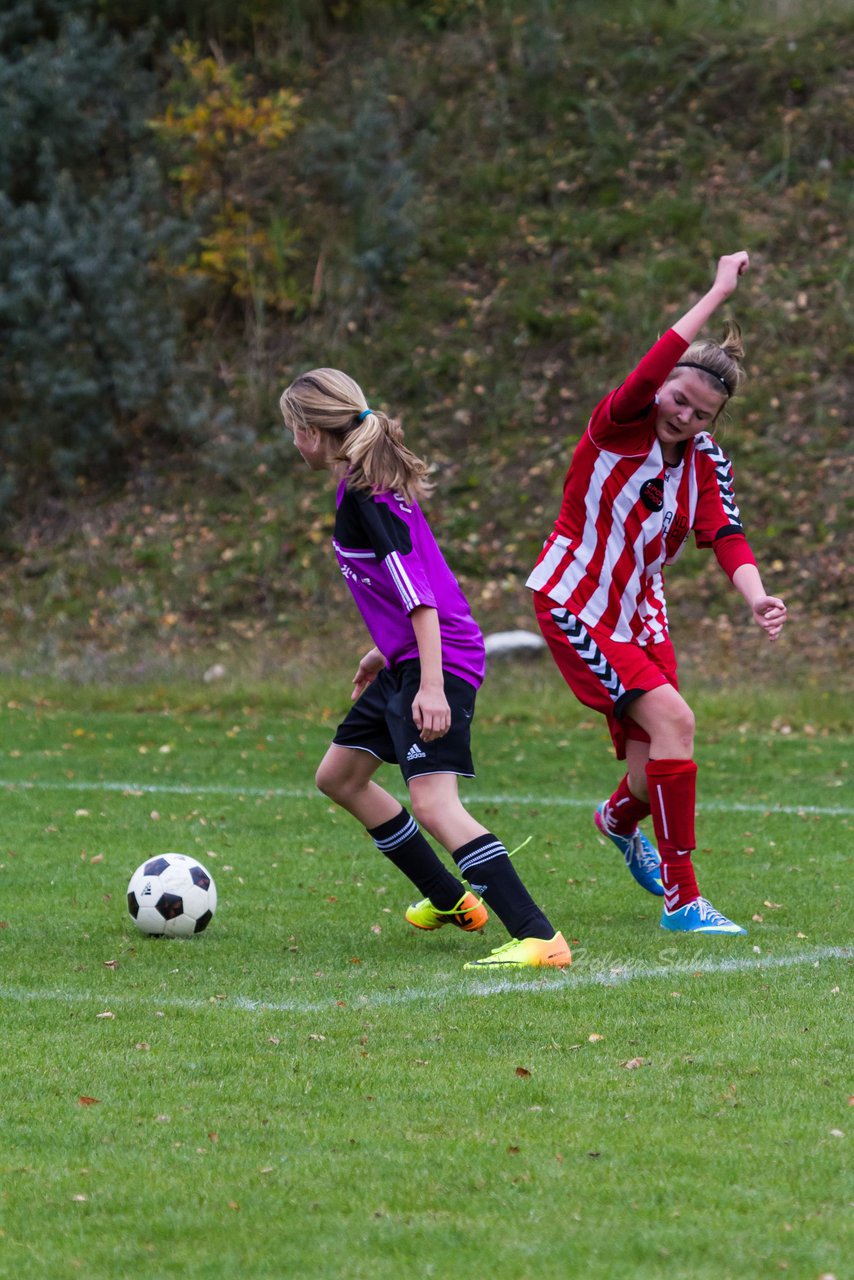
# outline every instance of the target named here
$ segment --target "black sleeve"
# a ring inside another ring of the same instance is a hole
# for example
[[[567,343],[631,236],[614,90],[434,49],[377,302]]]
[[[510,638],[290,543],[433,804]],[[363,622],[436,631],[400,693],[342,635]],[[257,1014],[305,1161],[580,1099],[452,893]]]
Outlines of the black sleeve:
[[[412,538],[410,528],[402,517],[397,514],[384,502],[377,501],[372,494],[346,489],[336,515],[335,528],[335,538],[343,548],[351,550],[372,550],[380,561],[395,551],[402,555],[408,555],[412,550]]]

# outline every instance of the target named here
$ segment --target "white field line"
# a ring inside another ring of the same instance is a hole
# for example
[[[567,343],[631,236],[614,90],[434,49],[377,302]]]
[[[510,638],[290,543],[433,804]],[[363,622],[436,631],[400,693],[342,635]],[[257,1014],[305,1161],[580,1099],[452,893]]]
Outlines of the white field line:
[[[148,783],[101,780],[13,780],[0,778],[0,792],[53,790],[76,792],[115,792],[130,795],[148,795],[217,796],[245,798],[311,800],[322,798],[316,790],[307,788],[265,787],[252,786],[240,787],[220,784]],[[801,804],[781,805],[708,800],[698,804],[698,810],[703,812],[798,815],[816,815],[842,817],[854,815],[854,806],[828,806]],[[540,796],[529,794],[464,792],[466,802],[482,804],[593,809],[603,797],[591,798],[555,794]]]
[[[261,1000],[238,996],[214,996],[196,999],[167,995],[79,992],[56,989],[38,991],[0,985],[0,999],[23,1003],[42,1001],[93,1005],[104,1011],[123,1005],[151,1005],[160,1011],[171,1009],[201,1012],[213,1008],[252,1013],[314,1014],[334,1011],[338,1006],[357,1011],[385,1006],[420,1004],[431,1005],[438,999],[475,997],[482,998],[515,993],[561,993],[592,986],[614,987],[628,983],[702,975],[750,973],[759,977],[774,970],[801,967],[820,968],[822,961],[854,959],[854,947],[827,946],[763,959],[738,957],[710,960],[695,953],[685,962],[661,965],[644,965],[631,962],[610,967],[548,972],[541,977],[520,980],[519,976],[461,979],[423,988],[406,988],[400,991],[360,993],[347,1000],[341,1000],[345,988],[323,1000]]]

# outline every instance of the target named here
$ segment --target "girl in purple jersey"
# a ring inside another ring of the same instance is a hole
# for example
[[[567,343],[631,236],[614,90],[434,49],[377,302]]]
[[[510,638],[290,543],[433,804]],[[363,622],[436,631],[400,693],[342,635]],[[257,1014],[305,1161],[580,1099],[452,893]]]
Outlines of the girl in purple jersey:
[[[511,940],[466,968],[534,966],[565,967],[572,962],[568,946],[524,888],[502,843],[467,812],[458,795],[458,776],[474,777],[469,738],[476,694],[484,676],[484,642],[463,593],[437,545],[417,501],[429,491],[426,464],[405,446],[400,423],[368,407],[360,387],[345,373],[323,367],[300,376],[283,392],[279,406],[299,453],[312,470],[330,470],[338,480],[333,544],[340,567],[375,645],[360,660],[353,682],[353,706],[339,727],[315,775],[318,788],[363,824],[379,849],[425,896],[406,910],[406,919],[417,928],[432,931],[450,923],[465,931],[481,930],[488,917],[484,900],[507,928]],[[412,815],[373,779],[383,762],[398,765],[409,788]],[[470,891],[447,869],[419,829],[419,824],[450,852]]]

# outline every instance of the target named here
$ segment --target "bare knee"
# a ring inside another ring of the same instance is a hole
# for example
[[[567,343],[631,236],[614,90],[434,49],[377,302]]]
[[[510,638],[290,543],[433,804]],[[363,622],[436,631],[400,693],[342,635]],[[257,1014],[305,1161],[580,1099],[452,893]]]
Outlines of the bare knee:
[[[669,741],[679,746],[690,756],[693,752],[695,728],[695,716],[688,704],[683,701],[679,704],[668,709],[667,721],[661,727],[666,733]]]
[[[649,753],[652,758],[691,758],[693,754],[695,723],[694,715],[690,707],[676,690],[670,686],[663,686],[641,696],[631,711],[632,716],[650,736]]]
[[[315,777],[315,784],[319,791],[334,801],[339,803],[348,793],[348,780],[346,774],[333,762],[324,757],[317,769]]]

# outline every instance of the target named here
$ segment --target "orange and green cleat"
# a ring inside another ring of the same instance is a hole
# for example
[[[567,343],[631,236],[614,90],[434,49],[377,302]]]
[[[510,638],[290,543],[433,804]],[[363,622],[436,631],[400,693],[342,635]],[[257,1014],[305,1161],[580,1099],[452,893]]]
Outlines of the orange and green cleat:
[[[485,969],[503,967],[548,967],[565,968],[571,964],[571,955],[570,950],[562,934],[558,931],[551,940],[528,938],[519,940],[513,939],[494,950],[487,956],[463,965],[467,969]]]
[[[480,931],[488,921],[488,912],[482,901],[468,890],[452,909],[446,910],[436,909],[428,897],[409,906],[405,913],[406,920],[417,928],[424,930],[436,930],[448,924],[452,924],[464,931]]]

